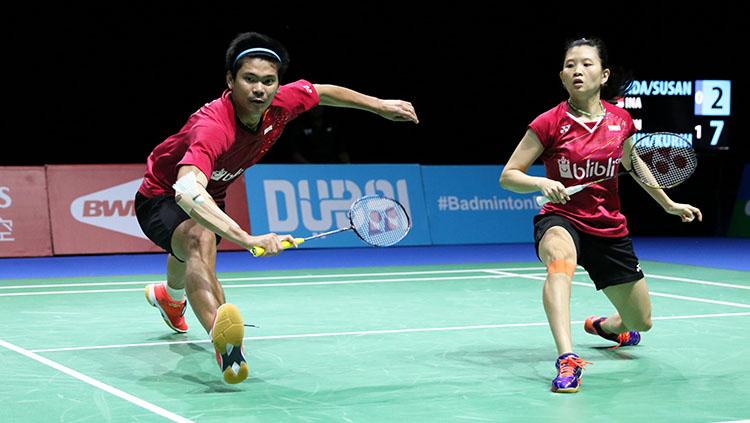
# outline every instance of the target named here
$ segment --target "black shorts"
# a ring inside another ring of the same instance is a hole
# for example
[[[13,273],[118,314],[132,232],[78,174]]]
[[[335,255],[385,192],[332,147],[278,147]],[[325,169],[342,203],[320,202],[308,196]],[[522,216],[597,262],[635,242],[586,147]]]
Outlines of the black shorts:
[[[174,232],[179,225],[184,221],[190,218],[180,206],[176,203],[174,195],[164,195],[147,198],[137,191],[134,203],[137,219],[142,230],[147,237],[157,245],[174,256],[179,260],[182,261],[179,257],[175,256],[172,250],[171,241]],[[216,234],[216,243],[220,243],[221,237]],[[223,204],[219,204],[220,208],[224,210]]]
[[[535,249],[539,258],[539,243],[546,231],[553,226],[560,226],[569,232],[574,242],[577,254],[578,263],[586,270],[599,291],[607,287],[636,281],[644,277],[629,237],[608,238],[591,235],[577,230],[569,220],[561,216],[549,214],[534,216],[534,227]]]

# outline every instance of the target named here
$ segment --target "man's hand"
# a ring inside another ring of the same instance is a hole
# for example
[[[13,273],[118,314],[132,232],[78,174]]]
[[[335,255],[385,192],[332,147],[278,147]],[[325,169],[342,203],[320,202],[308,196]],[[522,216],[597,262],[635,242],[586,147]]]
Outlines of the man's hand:
[[[399,100],[380,100],[380,106],[378,112],[378,114],[387,119],[394,121],[410,121],[418,124],[419,121],[414,108],[410,102]]]
[[[284,248],[281,241],[286,241],[295,246],[297,245],[294,238],[290,235],[278,235],[273,233],[257,236],[251,236],[247,246],[245,247],[249,250],[255,247],[263,248],[264,252],[261,256],[274,256],[279,254]]]

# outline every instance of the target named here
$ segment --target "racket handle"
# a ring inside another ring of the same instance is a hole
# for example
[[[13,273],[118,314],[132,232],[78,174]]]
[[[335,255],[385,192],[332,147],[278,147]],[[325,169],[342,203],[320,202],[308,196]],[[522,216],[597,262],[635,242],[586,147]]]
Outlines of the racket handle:
[[[569,196],[579,192],[589,185],[587,184],[577,185],[571,186],[566,188],[565,191]],[[550,201],[550,199],[544,196],[535,196],[535,200],[538,206],[542,206]]]
[[[265,249],[259,246],[254,246],[249,250],[253,256],[257,257],[265,255]],[[283,249],[287,249],[295,246],[291,242],[284,240],[281,242]],[[295,238],[296,245],[299,245],[305,242],[305,238]]]

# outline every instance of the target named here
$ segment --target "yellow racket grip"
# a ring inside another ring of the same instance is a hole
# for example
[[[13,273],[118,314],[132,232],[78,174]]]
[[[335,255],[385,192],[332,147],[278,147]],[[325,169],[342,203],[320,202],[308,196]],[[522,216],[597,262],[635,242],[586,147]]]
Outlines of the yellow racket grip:
[[[251,254],[256,257],[263,256],[265,253],[265,249],[259,246],[255,246],[250,249]],[[283,249],[291,248],[295,245],[290,242],[285,240],[281,242]],[[305,242],[305,239],[301,238],[295,238],[296,245],[299,245]]]

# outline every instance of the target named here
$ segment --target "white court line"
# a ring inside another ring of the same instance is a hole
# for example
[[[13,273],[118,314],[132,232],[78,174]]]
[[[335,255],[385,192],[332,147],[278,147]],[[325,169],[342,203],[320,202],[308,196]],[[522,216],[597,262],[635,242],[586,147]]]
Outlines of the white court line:
[[[485,268],[476,268],[472,269],[444,270],[422,271],[387,272],[369,273],[324,274],[306,275],[289,275],[254,277],[219,278],[221,282],[248,281],[279,280],[311,279],[353,277],[388,276],[422,275],[439,274],[471,273],[482,272],[488,269]],[[84,283],[41,284],[29,285],[0,286],[0,289],[48,288],[55,287],[75,287],[98,286],[121,285],[143,285],[151,283],[159,283],[165,280],[123,281],[88,282]],[[492,270],[507,271],[532,270],[543,270],[546,268],[540,267],[520,267],[516,268],[498,268]]]
[[[669,276],[657,275],[650,273],[645,274],[646,279],[659,279],[670,280],[678,282],[690,283],[702,285],[730,288],[750,290],[750,285],[740,285],[718,282],[709,281]],[[527,273],[526,276],[546,276],[546,273]],[[587,271],[579,271],[574,273],[577,275],[588,275]],[[501,269],[485,269],[485,271],[494,270],[503,270]]]
[[[481,268],[450,270],[418,271],[362,273],[328,274],[248,277],[220,278],[220,282],[279,280],[312,279],[354,277],[385,276],[425,275],[434,274],[444,274],[467,273],[494,271],[508,271],[547,270],[543,267],[517,267],[515,268]],[[140,281],[116,281],[46,284],[0,286],[0,290],[41,288],[110,286],[131,285],[141,285],[164,282],[161,280],[142,280]],[[750,285],[741,285],[695,279],[660,275],[649,273],[645,275],[649,279],[660,279],[711,286],[750,290]],[[70,293],[101,292],[111,292],[106,290],[94,291],[70,291]],[[137,288],[123,291],[110,291],[113,292],[136,292]],[[542,276],[547,273],[534,273],[525,275]],[[586,271],[578,271],[575,275],[587,275]],[[238,285],[236,286],[253,287],[257,285]],[[7,296],[1,293],[0,296]],[[277,284],[272,286],[281,286]],[[49,291],[53,293],[58,291]],[[228,287],[232,285],[224,285]]]
[[[355,331],[299,334],[247,337],[243,339],[255,341],[326,337],[347,336],[359,336],[385,334],[428,332],[457,331],[484,329],[515,328],[524,327],[548,326],[548,322],[538,322],[534,323],[500,324],[459,326],[432,328],[391,329],[383,330]],[[139,347],[146,347],[168,345],[211,343],[211,340],[201,340],[168,341],[147,343],[118,344],[94,346],[35,349],[31,352],[50,352],[73,351]],[[750,316],[750,312],[737,312],[735,313],[723,313],[676,316],[653,317],[652,320],[668,320],[691,319],[746,316]],[[571,324],[581,324],[585,321],[572,321]]]
[[[653,296],[677,299],[689,301],[707,303],[720,305],[724,305],[742,308],[750,308],[750,304],[713,300],[695,297],[691,297],[655,292],[649,290],[649,295]],[[486,272],[500,275],[504,275],[544,281],[547,278],[544,276],[536,276],[529,274],[516,274],[488,269]],[[572,285],[591,287],[595,287],[595,284],[578,282],[573,281]]]
[[[538,280],[545,280],[545,274],[522,274],[504,271],[500,268],[497,269],[476,269],[433,271],[367,273],[362,275],[396,275],[483,272],[483,276],[466,276],[426,278],[398,278],[332,281],[316,282],[301,282],[266,284],[238,284],[224,285],[224,289],[235,288],[260,288],[294,286],[336,285],[371,283],[418,282],[431,281],[484,279],[488,277],[487,273],[499,276],[488,276],[492,277],[517,277]],[[0,297],[88,294],[99,293],[128,292],[139,292],[143,288],[125,288],[123,289],[79,290],[0,293]],[[662,293],[651,291],[650,294],[654,296],[745,308],[750,308],[748,304],[715,300]],[[331,274],[329,275],[300,275],[283,278],[273,277],[239,278],[231,278],[223,279],[224,281],[286,279],[318,278],[329,277],[342,277],[344,274]],[[737,288],[745,288],[741,286],[692,279],[647,275],[649,277],[675,280],[681,282],[685,282],[707,284]],[[526,268],[509,268],[506,270],[542,270],[538,267],[528,267]],[[575,285],[593,287],[591,283],[571,282]],[[73,284],[60,284],[64,287],[71,286]],[[357,274],[345,274],[347,276],[357,276]],[[586,272],[576,272],[575,274],[586,274]]]
[[[494,278],[507,278],[511,276],[501,274],[493,275],[482,274],[484,275],[472,276],[436,277],[428,278],[400,278],[378,279],[352,280],[336,281],[314,282],[301,282],[266,284],[243,284],[223,285],[223,289],[238,288],[260,288],[275,287],[298,286],[339,285],[355,284],[378,283],[409,282],[442,281],[451,281]],[[91,293],[126,292],[132,292],[143,291],[143,288],[127,288],[125,289],[82,290],[62,291],[41,291],[33,292],[1,293],[0,297],[22,296],[51,295],[86,294]]]
[[[740,285],[717,282],[686,278],[666,276],[662,275],[657,275],[650,273],[646,274],[646,278],[661,279],[672,280],[681,282],[699,284],[703,285],[725,287],[729,288],[742,289],[750,290],[750,285]]]
[[[174,422],[192,423],[192,421],[155,405],[97,380],[83,374],[39,355],[33,352],[17,346],[0,339],[0,346],[20,354],[24,356],[61,372],[81,381],[127,401],[137,406],[152,412]]]

